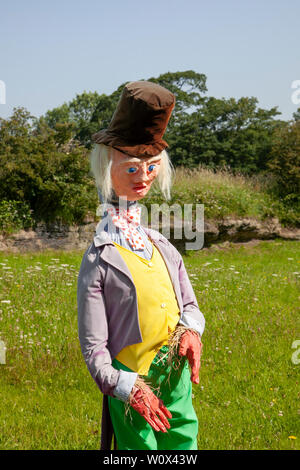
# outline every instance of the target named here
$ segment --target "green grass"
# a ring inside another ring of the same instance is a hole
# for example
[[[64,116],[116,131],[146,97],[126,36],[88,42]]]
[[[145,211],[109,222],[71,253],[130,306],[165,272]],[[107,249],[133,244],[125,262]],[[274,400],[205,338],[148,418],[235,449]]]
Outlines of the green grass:
[[[258,174],[250,177],[239,174],[234,175],[227,169],[214,171],[200,167],[192,170],[185,167],[178,167],[175,172],[169,204],[177,203],[184,204],[205,204],[205,217],[209,219],[221,219],[225,217],[250,217],[262,220],[275,216],[285,226],[299,226],[299,205],[284,204],[278,197],[280,192],[271,174]],[[156,181],[148,196],[143,199],[142,203],[148,206],[148,211],[153,203],[161,204],[165,202],[162,197],[161,192]]]
[[[299,393],[300,365],[292,363],[292,343],[300,338],[299,296],[300,260],[300,243],[276,240],[271,242],[262,242],[254,247],[232,247],[225,250],[211,249],[188,253],[184,260],[202,310],[206,318],[206,328],[203,338],[204,346],[199,386],[194,386],[194,404],[199,420],[198,449],[300,449],[300,412]],[[0,449],[99,449],[101,407],[102,397],[88,371],[81,355],[77,333],[76,284],[82,252],[46,252],[25,255],[0,254],[0,337],[7,345],[6,364],[0,364]]]

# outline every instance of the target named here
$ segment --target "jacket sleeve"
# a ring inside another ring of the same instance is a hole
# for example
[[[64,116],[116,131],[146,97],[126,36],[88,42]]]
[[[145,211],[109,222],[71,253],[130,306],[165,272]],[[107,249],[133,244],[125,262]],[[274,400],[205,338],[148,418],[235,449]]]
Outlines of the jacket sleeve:
[[[92,377],[103,394],[113,396],[125,402],[128,398],[136,379],[137,374],[121,370],[119,371],[113,367],[110,353],[107,348],[108,336],[108,329],[104,295],[103,290],[103,283],[99,266],[99,250],[92,244],[84,255],[79,272],[77,288],[78,324],[78,331],[81,349],[85,361],[88,369]]]
[[[178,255],[178,273],[181,293],[182,297],[183,305],[183,313],[180,319],[179,323],[187,327],[196,330],[202,337],[205,327],[205,319],[203,314],[200,310],[197,301],[193,288],[190,281],[181,255],[177,251]]]
[[[81,349],[83,356],[89,371],[102,393],[114,396],[123,401],[127,401],[132,388],[136,380],[137,374],[113,368],[110,352],[107,348],[108,336],[108,329],[103,288],[103,283],[99,266],[99,250],[92,244],[86,252],[83,258],[79,272],[77,288],[78,326],[78,330]]]
[[[99,257],[98,252],[92,244],[84,255],[79,271],[77,287],[78,325],[79,339],[82,353],[88,369],[92,377],[102,392],[103,393],[113,396],[113,391],[118,381],[119,375],[119,371],[113,368],[110,353],[107,348],[108,334],[108,330],[103,289],[103,284],[99,267]]]

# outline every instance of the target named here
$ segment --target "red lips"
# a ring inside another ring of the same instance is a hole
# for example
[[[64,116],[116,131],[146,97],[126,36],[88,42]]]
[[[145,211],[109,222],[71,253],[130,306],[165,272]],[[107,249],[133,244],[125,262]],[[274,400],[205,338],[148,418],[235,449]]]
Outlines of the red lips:
[[[143,189],[147,187],[147,185],[141,185],[137,186],[134,186],[133,189]]]

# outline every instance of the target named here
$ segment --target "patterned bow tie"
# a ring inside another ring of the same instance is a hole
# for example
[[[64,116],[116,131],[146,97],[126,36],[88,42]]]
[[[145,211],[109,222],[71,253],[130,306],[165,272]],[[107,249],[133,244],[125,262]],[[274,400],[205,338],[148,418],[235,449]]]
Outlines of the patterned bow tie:
[[[141,235],[136,229],[140,224],[141,211],[141,207],[135,205],[128,208],[130,209],[115,207],[111,207],[107,208],[107,212],[111,217],[114,224],[122,230],[124,234],[126,239],[129,243],[134,249],[144,249],[145,245]]]

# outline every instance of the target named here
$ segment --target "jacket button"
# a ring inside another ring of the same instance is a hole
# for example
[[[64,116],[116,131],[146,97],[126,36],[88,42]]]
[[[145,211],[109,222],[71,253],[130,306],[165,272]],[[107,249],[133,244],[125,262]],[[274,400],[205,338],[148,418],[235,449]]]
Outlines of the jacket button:
[[[149,262],[148,265],[150,267],[154,264],[151,262]]]
[[[161,308],[165,308],[166,307],[166,303],[162,303],[161,306]]]

